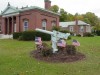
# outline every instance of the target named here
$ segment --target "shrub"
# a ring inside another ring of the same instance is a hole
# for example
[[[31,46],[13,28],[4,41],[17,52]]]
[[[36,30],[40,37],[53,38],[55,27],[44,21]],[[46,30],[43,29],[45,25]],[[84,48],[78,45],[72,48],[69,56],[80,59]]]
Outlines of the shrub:
[[[96,33],[99,37],[100,35],[100,30],[97,30]]]
[[[35,38],[35,31],[24,31],[21,36],[22,38],[22,40],[27,41],[36,39]]]
[[[82,35],[78,34],[75,36],[82,37],[80,36]]]
[[[23,40],[23,36],[19,36],[18,40]]]
[[[67,45],[66,48],[66,50],[69,55],[73,55],[76,54],[76,49],[74,45]]]
[[[54,26],[53,25],[52,30],[54,30],[59,31],[60,29],[60,27]]]
[[[72,39],[71,36],[68,36],[67,40],[68,38],[68,40]]]
[[[21,37],[22,33],[23,32],[14,32],[13,35],[13,39],[18,39],[20,35]]]
[[[43,41],[50,41],[51,39],[51,35],[49,34],[44,33],[36,31],[35,34],[35,36],[41,37]]]
[[[91,37],[95,36],[91,33],[85,32],[87,33],[83,33],[83,37]]]
[[[25,31],[23,32],[19,33],[21,34],[18,33],[14,33],[13,36],[15,39],[27,41],[31,40],[35,40],[36,35],[37,37],[41,37],[43,41],[50,41],[51,39],[51,35],[44,33],[36,31]]]
[[[65,33],[71,33],[69,31],[65,30],[60,30],[60,32]]]
[[[46,57],[47,56],[53,55],[52,54],[52,52],[51,47],[50,49],[46,43],[43,43],[42,55]]]

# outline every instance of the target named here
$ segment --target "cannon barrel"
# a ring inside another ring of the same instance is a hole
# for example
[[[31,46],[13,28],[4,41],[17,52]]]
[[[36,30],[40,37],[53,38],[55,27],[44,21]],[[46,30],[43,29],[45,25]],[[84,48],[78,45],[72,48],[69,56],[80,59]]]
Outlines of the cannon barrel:
[[[34,30],[41,32],[48,34],[53,35],[53,32],[45,30],[44,30],[37,28]]]

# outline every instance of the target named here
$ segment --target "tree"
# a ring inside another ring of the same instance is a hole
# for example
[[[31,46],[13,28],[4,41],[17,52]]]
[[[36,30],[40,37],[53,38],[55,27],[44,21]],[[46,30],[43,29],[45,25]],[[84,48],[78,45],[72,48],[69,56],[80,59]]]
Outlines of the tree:
[[[51,6],[50,10],[56,13],[58,13],[59,9],[60,8],[56,5],[52,5],[54,6]]]
[[[67,21],[67,13],[64,9],[60,9],[60,14],[61,14],[60,18],[60,22],[64,22]]]
[[[95,14],[91,12],[87,12],[86,14],[83,14],[84,18],[88,18],[88,19],[90,22],[91,26],[95,26],[97,24],[98,20],[98,18]]]
[[[88,18],[83,18],[82,22],[83,21],[87,23],[90,24],[91,24]]]
[[[67,15],[67,21],[74,21],[75,20],[74,15],[73,15],[69,13]]]

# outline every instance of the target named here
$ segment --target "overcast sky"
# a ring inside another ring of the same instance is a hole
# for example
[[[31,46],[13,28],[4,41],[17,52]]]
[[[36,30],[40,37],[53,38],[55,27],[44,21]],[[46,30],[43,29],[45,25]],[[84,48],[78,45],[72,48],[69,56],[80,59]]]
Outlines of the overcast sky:
[[[79,13],[79,14],[83,14],[87,12],[91,12],[95,13],[99,18],[100,16],[100,4],[99,0],[50,0],[53,2],[50,4],[54,5],[58,5],[59,7],[64,9],[68,12],[72,14]],[[21,8],[23,5],[23,7],[28,5],[29,6],[38,6],[44,8],[44,0],[0,0],[0,11],[3,11],[6,7],[9,1],[11,5],[16,7]]]

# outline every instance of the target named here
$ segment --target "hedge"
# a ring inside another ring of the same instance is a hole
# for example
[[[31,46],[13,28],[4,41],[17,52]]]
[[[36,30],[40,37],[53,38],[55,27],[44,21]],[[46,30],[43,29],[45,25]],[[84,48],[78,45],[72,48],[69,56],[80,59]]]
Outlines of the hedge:
[[[86,32],[87,33],[83,33],[83,37],[94,37],[94,34]]]
[[[19,32],[13,33],[13,39],[15,39],[27,41],[34,40],[36,36],[37,37],[41,37],[43,41],[50,41],[51,39],[51,35],[49,34],[44,33],[36,31],[25,31],[23,32]],[[68,39],[71,39],[71,36],[69,36]]]
[[[96,33],[99,37],[100,35],[100,30],[97,30]]]
[[[51,39],[51,35],[44,33],[36,31],[23,31],[25,32],[21,32],[17,33],[19,32],[13,33],[13,39],[17,39],[27,41],[34,40],[36,36],[37,37],[41,37],[43,41],[50,41]]]
[[[20,35],[21,37],[22,33],[23,32],[14,32],[13,35],[13,39],[18,39]]]

